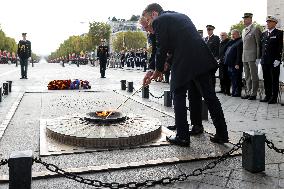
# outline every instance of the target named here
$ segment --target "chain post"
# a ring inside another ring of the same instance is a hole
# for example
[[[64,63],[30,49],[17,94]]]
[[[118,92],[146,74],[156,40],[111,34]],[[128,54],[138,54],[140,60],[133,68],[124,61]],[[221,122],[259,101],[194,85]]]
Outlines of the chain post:
[[[13,152],[11,154],[8,162],[9,170],[9,189],[31,189],[32,175],[33,154],[32,150],[27,150],[29,151],[25,151]]]
[[[0,102],[2,102],[2,87],[0,85]]]
[[[149,86],[144,86],[142,89],[142,98],[144,98],[148,99],[149,97]]]
[[[120,81],[121,83],[121,90],[126,90],[126,80],[122,80]]]
[[[246,139],[243,144],[242,151],[242,167],[246,170],[253,173],[257,173],[260,172],[265,171],[265,140],[266,138],[264,133],[261,133],[257,131],[252,131],[248,132],[244,132],[242,137],[246,138]]]
[[[3,85],[3,93],[4,95],[8,95],[9,93],[9,83],[8,82],[4,82]]]
[[[133,82],[127,82],[127,92],[133,92],[134,88],[133,86]]]
[[[172,107],[172,94],[169,90],[165,90],[164,93],[164,106],[168,107]]]

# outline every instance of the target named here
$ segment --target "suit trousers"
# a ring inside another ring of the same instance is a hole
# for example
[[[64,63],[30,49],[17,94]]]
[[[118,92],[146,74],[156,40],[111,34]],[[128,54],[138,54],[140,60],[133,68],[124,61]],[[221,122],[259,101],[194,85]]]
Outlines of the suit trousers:
[[[187,120],[186,95],[187,89],[189,94],[190,112],[191,125],[202,125],[202,97],[203,97],[207,105],[214,125],[216,129],[216,135],[222,138],[228,138],[227,126],[225,120],[221,104],[218,99],[214,90],[212,82],[212,74],[208,73],[203,74],[188,82],[183,86],[173,91],[173,97],[175,116],[175,123],[177,127],[177,136],[183,139],[189,139],[189,128]]]
[[[20,58],[21,72],[21,76],[22,78],[26,78],[27,76],[28,62],[28,58]]]
[[[263,64],[262,63],[263,76],[264,82],[265,94],[267,98],[271,98],[272,97],[273,99],[277,99],[279,91],[279,81],[280,69],[280,65],[276,66],[278,67],[273,67],[273,65]]]
[[[256,61],[251,61],[253,62],[245,62],[243,63],[245,75],[246,84],[248,92],[248,95],[253,96],[257,96],[257,92],[259,87],[258,68],[255,62]]]
[[[105,77],[105,72],[106,68],[107,60],[100,60],[100,71],[101,77]]]

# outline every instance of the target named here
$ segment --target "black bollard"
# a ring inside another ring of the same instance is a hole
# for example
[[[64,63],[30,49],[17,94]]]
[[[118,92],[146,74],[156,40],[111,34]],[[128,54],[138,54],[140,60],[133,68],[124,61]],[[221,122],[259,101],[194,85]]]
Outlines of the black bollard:
[[[2,87],[0,87],[0,102],[2,102]]]
[[[9,85],[8,87],[9,91],[10,94],[12,87],[12,81],[7,81]]]
[[[32,175],[32,174],[33,154],[31,150],[27,150],[29,151],[12,152],[11,156],[10,156],[8,164],[9,168],[9,189],[31,189]]]
[[[127,82],[127,92],[133,92],[134,88],[133,90],[133,82]]]
[[[62,67],[65,67],[64,60],[62,63]]]
[[[144,86],[142,89],[142,98],[147,98],[148,100],[149,96],[149,86]]]
[[[172,105],[172,96],[170,91],[169,90],[165,90],[167,91],[164,91],[164,106],[169,107],[173,106]]]
[[[202,120],[208,120],[208,109],[207,105],[204,100],[203,98],[202,103]]]
[[[4,95],[8,95],[9,93],[9,86],[8,82],[4,82],[6,83],[3,83],[3,93]]]
[[[34,63],[32,59],[31,61],[32,65],[32,67],[34,67]]]
[[[79,61],[77,61],[77,67],[79,67]]]
[[[121,90],[126,90],[126,80],[122,80],[120,81],[121,83]]]
[[[246,170],[250,172],[255,173],[261,172],[265,170],[265,140],[266,138],[264,133],[261,133],[257,131],[252,131],[248,132],[244,132],[242,136],[246,138],[242,146],[242,167]]]

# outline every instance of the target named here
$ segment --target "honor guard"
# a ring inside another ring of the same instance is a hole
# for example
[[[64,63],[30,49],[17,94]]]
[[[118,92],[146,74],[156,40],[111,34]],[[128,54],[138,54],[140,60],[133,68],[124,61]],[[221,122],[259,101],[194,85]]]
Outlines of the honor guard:
[[[104,39],[101,40],[101,45],[98,47],[97,52],[97,56],[99,60],[100,64],[100,70],[101,78],[105,78],[105,73],[107,61],[107,59],[109,56],[109,49],[107,45],[106,44],[106,40]]]
[[[26,33],[22,33],[23,40],[20,40],[18,44],[18,48],[17,53],[20,59],[21,71],[21,78],[19,79],[27,79],[27,73],[28,63],[28,59],[31,58],[31,42],[27,40],[26,39]]]
[[[267,24],[267,31],[263,32],[261,36],[261,64],[263,72],[264,85],[265,91],[265,98],[260,101],[263,102],[268,102],[268,104],[276,104],[279,91],[279,82],[280,68],[281,60],[283,45],[283,31],[281,30],[276,29],[276,25],[279,21],[273,16],[267,16],[266,20]]]
[[[212,25],[207,25],[206,28],[207,28],[207,32],[208,36],[205,38],[205,42],[209,48],[213,55],[216,60],[218,59],[219,53],[219,48],[220,40],[218,36],[213,34],[215,27]],[[214,89],[215,89],[216,80],[215,77],[215,70],[211,73]]]

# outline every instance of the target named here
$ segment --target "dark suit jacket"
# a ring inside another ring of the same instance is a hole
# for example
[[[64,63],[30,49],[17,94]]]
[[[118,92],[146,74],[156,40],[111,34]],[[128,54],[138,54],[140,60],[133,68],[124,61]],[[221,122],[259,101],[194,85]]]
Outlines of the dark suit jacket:
[[[22,59],[29,59],[27,58],[31,57],[31,42],[27,40],[26,41],[22,40],[20,40],[18,44],[18,48],[17,52],[18,56]]]
[[[225,53],[224,62],[224,64],[228,65],[230,67],[234,67],[235,65],[239,65],[241,69],[242,67],[242,57],[243,47],[243,43],[241,38],[238,39],[230,41],[228,45],[227,49]]]
[[[282,52],[283,44],[283,32],[282,30],[274,29],[270,35],[269,37],[268,35],[268,31],[263,32],[261,36],[261,64],[270,64],[272,65],[275,60],[277,60],[281,61]]]
[[[212,53],[215,58],[217,58],[219,55],[219,50],[220,38],[218,36],[214,35],[212,35],[209,39],[208,35],[205,39],[205,41]]]
[[[167,52],[173,52],[171,71],[171,90],[173,91],[183,86],[191,80],[202,74],[209,73],[209,71],[216,70],[217,68],[217,62],[210,51],[206,44],[198,32],[195,27],[191,20],[186,15],[178,13],[172,12],[164,12],[153,21],[153,28],[155,33],[157,46],[156,57],[156,62],[155,64],[156,70],[161,72],[163,71],[167,56]]]
[[[98,57],[100,62],[107,62],[107,58],[109,57],[109,51],[108,46],[106,46],[100,45],[97,50],[97,57]]]
[[[220,42],[219,49],[219,55],[218,59],[219,59],[221,64],[225,63],[224,62],[224,59],[225,53],[227,49],[228,44],[230,40],[229,39],[225,39],[225,40]]]

